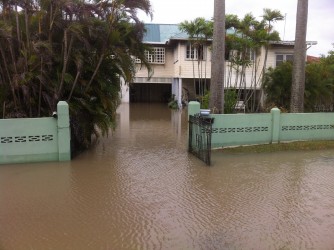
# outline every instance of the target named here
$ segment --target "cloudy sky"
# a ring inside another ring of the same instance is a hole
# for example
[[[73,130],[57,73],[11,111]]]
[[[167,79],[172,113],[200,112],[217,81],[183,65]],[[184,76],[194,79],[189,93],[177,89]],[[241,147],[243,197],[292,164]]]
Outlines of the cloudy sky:
[[[275,29],[280,33],[281,39],[288,40],[295,40],[295,24],[297,4],[297,0],[226,0],[226,13],[231,14],[236,14],[241,18],[246,14],[251,12],[260,21],[264,8],[276,9],[286,16],[286,20],[275,23]],[[318,56],[321,54],[327,55],[328,51],[333,49],[334,37],[334,0],[309,0],[309,11],[308,24],[307,41],[317,41],[318,45],[312,46],[308,51],[308,55]],[[153,8],[153,21],[144,15],[140,14],[141,19],[147,22],[169,24],[174,24],[179,23],[185,20],[192,20],[198,17],[203,17],[210,20],[213,15],[213,6],[214,0],[150,0]]]

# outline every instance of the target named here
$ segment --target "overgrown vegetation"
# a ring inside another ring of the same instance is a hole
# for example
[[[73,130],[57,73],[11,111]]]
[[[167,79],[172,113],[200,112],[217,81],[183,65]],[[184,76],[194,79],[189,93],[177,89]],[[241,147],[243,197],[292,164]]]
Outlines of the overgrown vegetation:
[[[314,62],[306,64],[306,74],[304,102],[304,108],[306,112],[323,111],[333,111],[334,83],[334,51],[330,51],[328,55],[320,58],[319,62]],[[264,87],[267,97],[267,107],[276,106],[284,110],[289,110],[290,106],[292,78],[292,66],[291,62],[286,62],[281,64],[274,69],[270,68],[265,76]]]
[[[1,1],[0,12],[0,102],[2,107],[0,111],[1,118],[32,117],[49,116],[56,108],[57,101],[64,100],[69,103],[70,111],[73,149],[78,150],[88,147],[91,143],[92,135],[106,134],[115,123],[115,112],[119,102],[120,78],[124,79],[125,83],[131,82],[135,72],[134,57],[138,58],[149,68],[145,56],[145,46],[141,43],[144,32],[144,25],[137,19],[137,10],[142,10],[148,14],[152,14],[149,0],[112,0],[108,1],[62,0],[55,1],[49,0],[23,0],[21,1]]]

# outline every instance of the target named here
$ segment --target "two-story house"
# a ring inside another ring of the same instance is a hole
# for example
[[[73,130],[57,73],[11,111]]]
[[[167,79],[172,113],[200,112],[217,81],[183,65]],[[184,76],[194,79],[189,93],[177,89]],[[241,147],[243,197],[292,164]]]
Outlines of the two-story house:
[[[167,102],[173,95],[179,103],[194,100],[208,89],[210,85],[211,71],[211,39],[200,46],[194,47],[186,33],[181,32],[177,24],[145,24],[147,32],[142,42],[150,45],[152,49],[146,56],[152,65],[153,73],[152,77],[148,78],[148,73],[146,68],[141,66],[140,61],[137,62],[137,72],[133,83],[128,86],[123,85],[122,92],[122,102]],[[274,67],[285,61],[293,59],[293,54],[294,42],[286,41],[280,41],[278,42],[271,42],[268,47],[267,57],[264,46],[255,51],[249,51],[247,58],[250,62],[245,66],[241,66],[235,62],[238,55],[233,51],[228,51],[225,56],[226,60],[225,77],[225,88],[235,88],[240,92],[239,100],[243,100],[248,92],[252,91],[253,95],[260,97],[259,93],[262,83],[261,81],[263,68]],[[317,44],[315,42],[307,42],[309,46]]]

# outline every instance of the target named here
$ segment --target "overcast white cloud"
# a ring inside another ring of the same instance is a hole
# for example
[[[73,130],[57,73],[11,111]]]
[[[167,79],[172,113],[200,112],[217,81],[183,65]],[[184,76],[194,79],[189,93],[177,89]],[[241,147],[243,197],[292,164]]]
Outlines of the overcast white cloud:
[[[226,13],[231,14],[236,14],[241,18],[246,14],[251,12],[254,16],[260,20],[264,8],[277,9],[284,15],[286,14],[286,20],[275,23],[275,28],[280,34],[282,39],[287,40],[294,40],[296,11],[297,7],[297,0],[226,0]],[[211,19],[213,15],[213,0],[150,0],[153,8],[153,20],[143,15],[139,15],[145,22],[174,24],[179,23],[185,20],[192,20],[198,17],[203,17],[207,19]],[[334,25],[334,0],[309,0],[309,11],[308,24],[307,41],[317,41],[318,45],[313,46],[309,49],[308,54],[316,56],[323,54],[327,54],[328,51],[333,49],[332,43],[334,43],[334,33],[332,28]]]

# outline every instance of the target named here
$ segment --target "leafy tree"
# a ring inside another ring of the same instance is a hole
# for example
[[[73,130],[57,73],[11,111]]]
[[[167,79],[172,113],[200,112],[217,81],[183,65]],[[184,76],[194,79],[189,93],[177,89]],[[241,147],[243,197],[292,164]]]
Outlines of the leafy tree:
[[[280,11],[276,10],[266,9],[266,7],[263,11],[263,21],[267,23],[267,28],[266,26],[267,32],[264,41],[265,41],[264,46],[265,44],[265,56],[263,65],[262,74],[264,76],[265,73],[267,68],[267,63],[269,46],[269,42],[271,41],[275,41],[279,40],[279,34],[275,31],[273,31],[273,25],[272,25],[274,22],[284,20],[284,16],[282,15]],[[260,104],[262,105],[263,103],[264,95],[262,89],[263,91],[263,87],[262,85],[261,87],[261,100]],[[264,81],[264,77],[263,77],[262,78],[262,84],[263,86]],[[259,108],[260,110],[260,105]]]
[[[267,98],[267,105],[272,106],[276,106],[283,110],[287,110],[289,109],[291,94],[291,86],[292,66],[291,62],[285,62],[274,68],[269,68],[264,78],[264,90],[266,94]]]
[[[320,62],[310,63],[306,64],[306,73],[304,99],[305,99],[303,110],[304,109],[308,112],[312,112],[322,110],[332,110],[331,106],[333,106],[334,86],[334,64],[333,55],[329,54],[327,57],[323,57]],[[265,76],[264,89],[267,95],[267,105],[272,106],[274,105],[285,110],[289,110],[291,101],[291,96],[292,76],[293,66],[291,62],[286,62],[281,64],[274,69],[270,68]]]
[[[115,114],[119,101],[120,79],[123,78],[126,83],[131,81],[135,73],[135,65],[132,57],[137,57],[149,68],[144,52],[146,48],[141,42],[144,32],[144,25],[137,19],[137,10],[141,10],[151,15],[151,7],[148,0],[110,0],[106,1],[64,0],[55,1],[51,0],[22,0],[20,1],[1,1],[0,17],[0,101],[3,107],[0,112],[2,118],[21,117],[33,117],[48,116],[54,111],[59,100],[68,100],[70,111],[72,134],[72,146],[76,149],[88,147],[92,141],[92,135],[106,134],[115,123]]]
[[[227,88],[234,88],[239,89],[237,98],[240,100],[243,94],[243,100],[249,112],[255,112],[259,110],[261,106],[258,100],[258,89],[263,87],[262,86],[263,75],[266,69],[267,54],[270,41],[276,41],[280,40],[278,33],[273,30],[272,23],[280,20],[283,18],[279,11],[275,10],[265,9],[262,21],[257,21],[251,13],[247,14],[241,19],[233,15],[227,15],[227,27],[233,27],[234,31],[234,34],[228,34],[226,38],[226,50],[225,57],[228,58],[226,77],[226,84]],[[264,62],[259,62],[261,58],[256,56],[260,53],[260,49],[264,46],[265,48],[265,57]],[[251,71],[251,78],[247,78],[246,71]],[[260,63],[263,64],[262,72],[259,68]],[[246,82],[250,83],[250,86],[246,86]]]

